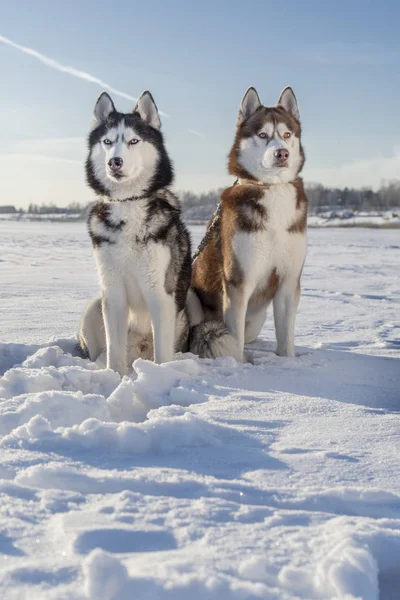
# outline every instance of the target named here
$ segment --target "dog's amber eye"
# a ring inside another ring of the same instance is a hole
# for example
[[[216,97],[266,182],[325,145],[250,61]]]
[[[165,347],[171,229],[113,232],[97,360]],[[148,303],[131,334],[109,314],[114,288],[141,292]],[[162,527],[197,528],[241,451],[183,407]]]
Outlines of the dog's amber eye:
[[[291,135],[291,132],[285,132],[283,135],[283,137],[287,139],[291,137],[292,133]]]
[[[140,141],[137,139],[132,139],[129,143],[129,145],[134,145],[138,143]]]
[[[103,142],[105,145],[110,145],[112,144],[111,140],[107,138],[108,139],[104,139]]]
[[[264,139],[267,138],[267,134],[264,132],[262,132],[258,134],[260,138]]]

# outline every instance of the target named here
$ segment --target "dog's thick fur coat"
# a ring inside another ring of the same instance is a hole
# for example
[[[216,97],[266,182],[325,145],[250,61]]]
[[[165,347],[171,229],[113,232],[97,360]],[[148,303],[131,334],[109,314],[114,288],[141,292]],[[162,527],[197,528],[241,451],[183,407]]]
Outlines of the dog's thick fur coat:
[[[88,225],[102,292],[101,296],[91,301],[83,316],[79,335],[81,350],[93,361],[102,354],[106,355],[106,365],[124,375],[136,357],[152,359],[159,363],[171,360],[175,351],[188,350],[189,321],[187,317],[186,300],[191,274],[191,254],[189,234],[181,219],[179,200],[168,190],[173,178],[172,168],[164,145],[157,108],[150,93],[144,91],[132,113],[125,114],[117,112],[110,97],[104,92],[95,105],[95,121],[89,137],[89,152],[86,164],[87,181],[99,197],[89,212]]]
[[[273,302],[278,355],[294,357],[294,332],[295,318],[300,295],[300,279],[306,255],[307,200],[300,174],[305,159],[301,141],[301,128],[297,103],[291,88],[285,88],[274,108],[262,106],[255,88],[249,88],[241,103],[235,140],[229,155],[229,172],[238,178],[237,183],[223,192],[221,199],[221,215],[211,233],[207,245],[194,263],[191,285],[201,304],[205,321],[223,319],[229,331],[237,340],[239,354],[243,359],[244,345],[257,337],[264,323],[268,305]]]

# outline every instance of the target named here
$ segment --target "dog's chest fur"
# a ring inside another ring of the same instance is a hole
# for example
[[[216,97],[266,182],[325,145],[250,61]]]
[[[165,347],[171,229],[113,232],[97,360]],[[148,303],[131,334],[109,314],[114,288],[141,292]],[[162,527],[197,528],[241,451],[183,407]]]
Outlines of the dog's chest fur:
[[[224,198],[224,215],[221,234],[225,276],[226,280],[236,285],[242,285],[247,289],[250,296],[254,293],[265,295],[266,299],[271,299],[278,284],[282,284],[286,279],[294,277],[298,278],[304,262],[306,250],[306,222],[307,204],[302,185],[295,185],[288,183],[265,188],[245,185],[235,186]]]
[[[160,237],[168,219],[162,210],[155,211],[152,204],[146,199],[128,202],[97,202],[93,207],[88,219],[89,229],[93,244],[96,263],[103,289],[123,284],[127,291],[131,308],[144,308],[144,301],[141,290],[152,288],[163,287],[166,273],[171,257],[170,249],[166,244],[160,243]]]
[[[274,187],[266,190],[263,197],[257,202],[263,211],[253,213],[254,231],[238,230],[233,237],[232,248],[245,279],[245,284],[254,289],[264,285],[271,273],[275,271],[281,279],[290,276],[292,272],[298,273],[304,261],[306,246],[306,237],[304,232],[300,233],[289,231],[293,223],[297,222],[301,209],[297,208],[297,196],[295,188],[288,184]]]

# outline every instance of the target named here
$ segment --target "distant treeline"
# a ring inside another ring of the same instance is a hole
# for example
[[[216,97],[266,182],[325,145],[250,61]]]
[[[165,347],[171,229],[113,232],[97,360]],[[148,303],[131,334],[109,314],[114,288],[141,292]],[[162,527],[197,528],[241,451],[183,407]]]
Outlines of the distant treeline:
[[[320,184],[306,184],[306,190],[310,206],[310,213],[315,214],[329,210],[346,209],[358,212],[363,212],[396,210],[400,208],[400,180],[384,182],[378,192],[367,188],[356,189],[348,188],[343,189],[326,187]],[[178,194],[182,203],[183,216],[186,221],[203,221],[208,220],[218,204],[220,196],[222,190],[212,190],[208,192],[198,194],[184,190]],[[89,205],[74,202],[65,207],[59,207],[53,204],[44,205],[30,204],[27,210],[17,209],[13,206],[0,206],[0,213],[14,213],[33,215],[56,214],[62,215],[67,214],[81,215],[82,219],[86,216]]]
[[[367,188],[356,189],[348,188],[341,189],[337,188],[329,188],[325,187],[320,184],[310,184],[306,185],[306,190],[310,205],[310,211],[314,213],[320,212],[326,209],[339,208],[347,208],[356,211],[383,211],[400,208],[400,180],[393,180],[384,183],[377,192]]]
[[[21,208],[17,209],[14,205],[0,205],[0,214],[18,214],[22,215],[25,214],[32,215],[55,214],[85,214],[89,205],[82,204],[74,202],[65,207],[60,207],[53,204],[42,204],[40,205],[31,203],[26,210]]]
[[[306,191],[309,201],[309,213],[316,214],[329,210],[344,208],[358,212],[383,211],[400,208],[400,180],[385,182],[377,192],[367,188],[356,189],[346,188],[342,189],[325,187],[321,184],[306,184]],[[213,190],[207,193],[197,194],[190,192],[183,192],[180,195],[185,220],[207,220],[213,212],[219,200],[221,190]]]
[[[65,207],[60,207],[53,204],[43,205],[34,204],[30,204],[25,212],[28,214],[35,214],[33,215],[42,214],[78,214],[85,213],[88,205],[81,204],[77,202],[73,202]]]
[[[59,215],[63,219],[69,215],[74,215],[75,220],[83,219],[85,218],[90,204],[81,204],[77,202],[74,202],[65,207],[60,207],[53,204],[37,204],[31,203],[27,209],[17,208],[13,205],[0,205],[0,214],[9,215],[16,215],[17,219],[26,217],[24,216],[32,217],[33,220],[41,218],[41,215]]]

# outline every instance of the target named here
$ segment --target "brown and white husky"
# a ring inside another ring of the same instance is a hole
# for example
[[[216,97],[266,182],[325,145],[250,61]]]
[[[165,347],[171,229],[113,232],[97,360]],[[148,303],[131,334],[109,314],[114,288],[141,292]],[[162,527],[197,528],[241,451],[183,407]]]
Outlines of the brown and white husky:
[[[305,158],[301,142],[301,127],[296,99],[291,87],[284,88],[275,107],[263,107],[255,88],[249,87],[241,102],[235,140],[229,155],[229,172],[238,178],[236,184],[222,192],[219,216],[212,218],[213,226],[209,231],[208,241],[194,263],[191,287],[200,301],[203,323],[198,330],[204,336],[208,322],[211,334],[215,337],[214,355],[222,355],[223,349],[218,347],[217,323],[223,319],[227,328],[237,342],[237,349],[230,353],[243,359],[244,345],[257,337],[264,323],[268,304],[273,303],[278,356],[294,356],[294,325],[300,294],[300,281],[306,253],[307,200],[299,173],[304,165]],[[198,336],[198,349],[193,339],[191,346],[193,352],[200,351],[204,337]]]

